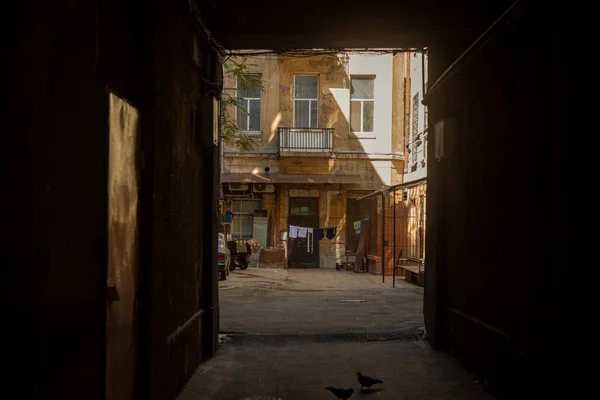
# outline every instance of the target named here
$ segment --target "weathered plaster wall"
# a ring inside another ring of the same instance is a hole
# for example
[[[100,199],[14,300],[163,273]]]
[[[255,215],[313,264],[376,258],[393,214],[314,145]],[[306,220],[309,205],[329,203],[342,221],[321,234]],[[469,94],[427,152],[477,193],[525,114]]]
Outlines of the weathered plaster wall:
[[[280,127],[294,127],[294,106],[294,75],[319,75],[319,128],[334,128],[334,149],[341,145],[337,141],[349,132],[348,122],[330,89],[349,88],[349,78],[347,72],[347,61],[344,56],[328,55],[297,58],[285,57],[279,57],[279,83],[280,93],[278,106],[281,113]]]
[[[293,126],[293,83],[295,74],[313,74],[319,76],[320,86],[319,109],[319,127],[334,127],[334,151],[339,160],[329,161],[327,172],[322,168],[325,158],[310,158],[310,162],[316,164],[319,171],[306,173],[326,173],[340,168],[346,171],[357,170],[365,177],[365,181],[373,182],[373,178],[387,184],[396,183],[402,178],[401,145],[403,132],[404,114],[395,110],[401,110],[403,102],[403,52],[395,55],[329,55],[297,58],[293,57],[259,56],[247,57],[247,63],[256,65],[248,67],[249,72],[262,74],[265,87],[262,103],[263,129],[261,143],[250,153],[239,151],[232,142],[225,146],[224,172],[262,172],[267,165],[273,173],[288,169],[289,164],[306,157],[302,155],[273,158],[267,154],[275,155],[278,149],[277,128]],[[376,75],[376,131],[367,135],[357,135],[349,133],[350,73]],[[396,159],[392,161],[392,148],[396,141]],[[231,79],[226,79],[225,87],[235,87]],[[235,116],[235,109],[231,107],[228,114]],[[364,163],[363,159],[374,159]],[[257,156],[266,157],[262,161]]]
[[[337,235],[332,239],[324,238],[319,242],[320,256],[320,268],[334,268],[337,264],[341,264],[345,249],[346,208],[346,202],[345,193],[334,190],[328,190],[321,188],[319,192],[320,227],[337,227]]]
[[[223,168],[225,173],[237,173],[264,172],[267,166],[271,173],[288,174],[356,174],[362,177],[363,185],[343,185],[342,191],[355,189],[370,190],[378,189],[384,184],[399,183],[402,178],[403,163],[401,158],[404,117],[404,53],[393,55],[329,55],[297,58],[291,57],[261,56],[248,57],[249,72],[262,74],[265,88],[262,100],[263,129],[262,142],[254,151],[247,153],[237,151],[232,144],[227,145]],[[277,127],[293,127],[293,102],[294,74],[318,75],[320,87],[319,100],[319,127],[334,127],[334,155],[330,157],[308,157],[304,155],[277,157],[274,153],[278,150]],[[344,252],[346,203],[344,197],[337,194],[340,189],[337,184],[320,188],[320,223],[338,227],[338,236],[332,241],[325,239],[319,243],[322,267],[333,267],[340,262]],[[362,134],[349,133],[350,91],[350,74],[365,75],[376,75],[375,86],[375,132]],[[287,203],[279,203],[272,209],[278,209],[278,213],[270,212],[271,219],[270,224],[273,243],[278,243],[280,226],[286,226]],[[279,185],[280,195],[285,202],[289,195],[288,188],[302,190],[301,186]],[[234,84],[229,78],[224,84],[230,88]],[[392,161],[392,152],[396,152],[398,157]],[[228,113],[235,115],[233,107]]]
[[[402,158],[396,159],[391,161],[392,167],[390,183],[392,185],[402,183],[403,179],[404,163],[404,156],[405,152],[404,147],[405,124],[407,123],[404,112],[406,92],[407,89],[406,80],[405,66],[407,55],[406,53],[398,53],[393,56],[392,66],[393,70],[392,75],[392,126],[391,153],[402,154]]]
[[[244,132],[258,141],[257,150],[264,151],[277,151],[279,144],[277,130],[281,120],[281,116],[279,108],[279,97],[280,93],[279,82],[279,62],[277,58],[273,56],[256,56],[246,58],[247,66],[246,71],[250,74],[260,74],[264,89],[262,93],[261,126],[260,132]],[[232,74],[225,71],[224,84],[225,92],[229,95],[237,97],[237,79]],[[239,150],[233,141],[225,142],[225,151],[237,151]],[[232,118],[236,118],[236,107],[231,106],[226,110]],[[234,56],[233,60],[242,62],[243,58]]]

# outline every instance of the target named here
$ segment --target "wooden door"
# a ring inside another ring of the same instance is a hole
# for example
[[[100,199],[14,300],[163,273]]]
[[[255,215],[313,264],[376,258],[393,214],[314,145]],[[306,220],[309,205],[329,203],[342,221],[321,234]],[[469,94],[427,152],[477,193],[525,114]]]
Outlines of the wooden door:
[[[291,268],[317,268],[320,266],[319,259],[319,242],[313,239],[309,244],[309,238],[294,238],[288,237],[288,266]],[[318,200],[318,197],[292,197],[289,202],[290,206],[288,221],[288,226],[319,228]]]

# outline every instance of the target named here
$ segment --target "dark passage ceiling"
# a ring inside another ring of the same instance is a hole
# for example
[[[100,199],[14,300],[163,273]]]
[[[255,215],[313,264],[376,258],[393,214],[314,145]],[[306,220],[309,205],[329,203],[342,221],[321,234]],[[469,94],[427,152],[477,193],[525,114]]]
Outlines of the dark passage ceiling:
[[[386,47],[427,47],[432,41],[441,36],[450,34],[457,28],[480,33],[514,1],[504,0],[487,1],[477,0],[398,0],[394,1],[376,0],[365,1],[351,0],[318,1],[314,0],[281,1],[267,0],[252,2],[236,0],[195,0],[209,30],[224,47],[229,49],[258,48],[280,49],[303,48]]]

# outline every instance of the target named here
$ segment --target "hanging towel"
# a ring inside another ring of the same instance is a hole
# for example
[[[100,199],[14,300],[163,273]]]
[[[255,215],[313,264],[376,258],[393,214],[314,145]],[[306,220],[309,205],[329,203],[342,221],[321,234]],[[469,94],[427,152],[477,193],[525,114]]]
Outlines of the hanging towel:
[[[354,223],[355,230],[357,234],[359,234],[361,233],[361,229],[362,221],[359,220]]]
[[[337,228],[336,227],[332,227],[330,228],[326,228],[326,237],[329,239],[333,239],[336,235]]]
[[[308,228],[302,227],[297,227],[297,232],[298,238],[306,238],[307,236]]]
[[[298,236],[298,228],[299,227],[290,225],[289,228],[289,238],[297,238]]]
[[[314,229],[314,236],[315,240],[319,241],[324,238],[325,233],[324,228],[318,228]]]
[[[314,244],[313,233],[313,228],[307,228],[307,252],[309,253],[313,253]]]

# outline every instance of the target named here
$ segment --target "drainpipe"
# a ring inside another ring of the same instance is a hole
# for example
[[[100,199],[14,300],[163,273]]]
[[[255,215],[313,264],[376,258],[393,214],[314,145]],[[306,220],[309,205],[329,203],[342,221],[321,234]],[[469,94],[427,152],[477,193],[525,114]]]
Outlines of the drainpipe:
[[[404,156],[403,170],[403,174],[407,172],[407,153],[406,149],[407,139],[406,135],[407,117],[406,113],[407,103],[407,90],[408,80],[406,76],[406,61],[405,63],[405,75],[404,79],[403,102],[404,107],[403,114],[403,127],[402,125],[403,131],[403,144],[402,142],[403,147],[402,149]]]
[[[408,173],[408,164],[410,156],[409,155],[407,146],[410,142],[410,123],[411,101],[412,99],[410,95],[411,91],[411,76],[410,59],[412,52],[405,53],[405,83],[404,110],[404,155],[405,153],[404,162],[404,173]]]
[[[224,152],[224,148],[223,141],[220,137],[218,142],[219,146],[219,199],[224,199],[223,182],[223,174]]]
[[[424,99],[425,95],[425,50],[422,50],[421,55],[421,68],[422,76],[421,80],[422,86],[422,96]]]
[[[219,160],[219,199],[224,199],[223,182],[222,183],[223,174],[224,152],[224,146],[223,141],[221,135],[221,115],[222,111],[221,104],[221,97],[219,97],[219,110],[217,120],[218,130]],[[221,63],[221,90],[223,90],[224,85],[224,81],[226,73],[224,63]]]
[[[393,286],[395,289],[396,267],[396,241],[396,189],[394,189],[393,194],[393,228],[393,262],[392,266],[393,272]]]
[[[382,274],[382,282],[385,283],[385,193],[383,190],[381,194],[382,204],[382,242],[381,246],[382,252],[381,258]]]

